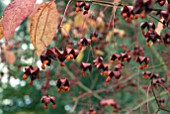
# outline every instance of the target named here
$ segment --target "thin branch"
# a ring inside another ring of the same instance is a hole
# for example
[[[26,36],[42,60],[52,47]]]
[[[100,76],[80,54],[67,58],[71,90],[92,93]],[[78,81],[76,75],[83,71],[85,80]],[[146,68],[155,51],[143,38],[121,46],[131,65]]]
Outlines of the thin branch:
[[[41,11],[39,15],[38,14],[38,19],[36,20],[38,20],[36,24],[34,37],[34,42],[35,44],[36,45],[36,41],[37,41],[36,35],[37,31],[40,18],[46,7],[48,7],[48,5],[52,2],[49,2]],[[44,30],[43,33],[41,34],[44,34]],[[35,45],[35,48],[37,47]],[[42,39],[41,37],[40,39]]]
[[[150,8],[151,11],[155,11],[159,12],[163,10],[160,9]]]
[[[166,64],[166,63],[163,58],[159,53],[153,45],[151,48],[151,50],[154,54],[161,64],[165,64],[162,68],[164,69],[162,70],[169,72],[168,69],[167,65]],[[167,76],[168,80],[170,80],[169,76],[168,78]]]
[[[104,5],[115,6],[124,6],[124,5],[120,3],[118,4],[114,4],[113,2],[109,2],[96,0],[75,0],[78,1],[90,2],[95,3],[100,5]]]
[[[63,22],[65,16],[67,12],[68,8],[72,1],[73,0],[69,0],[66,6],[64,13],[62,17],[59,25],[58,28],[60,28]]]
[[[154,100],[155,99],[154,96],[152,98],[151,96],[149,100],[146,100],[141,103],[132,109],[132,111],[135,111],[136,110],[147,103],[148,102],[150,102]],[[164,96],[164,95],[168,94],[168,91],[163,91],[165,92],[162,92],[161,91],[160,96]]]
[[[92,91],[92,90],[87,87],[81,82],[80,81],[77,83],[79,87],[88,92],[88,93]],[[66,72],[67,72],[68,75],[73,79],[77,78],[76,77],[67,67],[66,65],[64,68],[63,66],[63,70]],[[99,94],[93,93],[95,94],[91,94],[99,100],[101,100],[103,98],[98,95]]]
[[[152,114],[157,114],[160,110],[160,108],[159,108]]]
[[[160,106],[155,93],[153,89],[153,83],[151,81],[151,90],[155,99],[158,106],[160,109]]]
[[[89,96],[93,95],[104,92],[106,89],[107,88],[102,88],[104,89],[100,89],[93,91],[89,92],[89,91],[83,94],[82,94],[75,99],[74,98],[75,103],[72,110],[74,113],[75,108],[77,107],[78,103],[81,98],[85,98],[87,96],[91,97]],[[113,90],[111,89],[115,88],[121,84],[125,83],[135,77],[137,74],[134,75],[130,77],[125,80],[122,81],[115,85],[109,87],[108,90]]]
[[[164,26],[164,23],[152,15],[149,15],[150,17],[163,24]],[[170,29],[170,26],[169,28],[166,24],[165,26],[169,29]]]
[[[163,108],[159,108],[162,110],[168,112],[170,112],[170,110],[169,110]]]
[[[45,22],[42,32],[40,39],[42,42],[45,48],[47,48],[47,46],[43,40],[44,39],[42,39],[47,27],[46,28],[48,20],[50,12],[50,8],[48,8],[47,17],[46,15]],[[52,1],[48,3],[46,7],[50,7],[51,6],[53,1]],[[44,10],[45,10],[45,9],[44,8]],[[44,48],[44,50],[45,50],[45,49]]]
[[[149,93],[151,86],[152,85],[149,85],[147,91],[147,100],[149,99]],[[148,114],[150,114],[149,106],[149,102],[147,101],[147,105]]]
[[[151,81],[151,89],[155,99],[158,106],[160,110],[167,111],[165,112],[170,112],[170,110],[166,109],[161,107],[158,101],[154,91],[153,89],[153,85]],[[168,92],[168,91],[167,90],[167,92]]]
[[[168,65],[170,62],[169,60],[168,62],[161,64],[156,65],[148,67],[149,68],[145,68],[148,70],[149,69],[153,69],[161,67],[165,65]]]

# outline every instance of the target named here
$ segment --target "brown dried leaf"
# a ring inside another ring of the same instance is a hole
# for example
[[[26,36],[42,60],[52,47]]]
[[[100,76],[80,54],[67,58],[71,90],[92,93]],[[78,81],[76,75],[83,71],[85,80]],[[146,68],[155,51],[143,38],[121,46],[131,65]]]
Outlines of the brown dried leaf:
[[[84,27],[82,28],[85,30],[89,29],[88,28],[86,20],[85,22],[85,17],[82,13],[78,13],[78,15],[77,13],[74,19],[74,26],[80,28]]]
[[[4,36],[3,32],[2,19],[0,19],[0,38],[1,40]]]
[[[116,33],[120,36],[119,37],[123,38],[125,35],[125,31],[120,29],[114,29],[114,33]]]
[[[95,52],[96,54],[101,56],[105,54],[104,53],[102,50],[96,50]]]
[[[9,39],[11,35],[22,21],[31,13],[34,7],[34,5],[36,1],[37,0],[15,0],[9,4],[5,9],[4,11],[2,23],[3,23],[4,35],[6,39],[7,42],[8,40]]]
[[[59,20],[59,16],[58,11],[56,8],[56,5],[54,1],[50,1],[52,2],[45,2],[39,5],[37,5],[36,9],[32,15],[30,17],[30,35],[31,41],[33,45],[38,56],[42,55],[41,54],[51,42],[55,34],[58,24]]]
[[[118,4],[121,0],[114,0],[114,4]],[[117,6],[114,6],[114,7],[113,11],[116,12]]]
[[[163,19],[159,20],[161,21],[160,23],[159,21],[157,27],[155,30],[156,31],[159,36],[163,28],[163,24],[161,22],[164,22],[163,21]]]
[[[106,37],[106,41],[110,41],[114,33],[117,33],[119,37],[123,38],[125,35],[125,31],[120,29],[116,29],[109,31],[109,32]]]
[[[105,23],[102,17],[97,17],[96,21],[97,25],[96,25],[99,30],[99,32],[102,32],[103,31],[105,27]]]
[[[88,19],[87,21],[89,26],[93,27],[95,30],[97,25],[95,20],[93,19]]]

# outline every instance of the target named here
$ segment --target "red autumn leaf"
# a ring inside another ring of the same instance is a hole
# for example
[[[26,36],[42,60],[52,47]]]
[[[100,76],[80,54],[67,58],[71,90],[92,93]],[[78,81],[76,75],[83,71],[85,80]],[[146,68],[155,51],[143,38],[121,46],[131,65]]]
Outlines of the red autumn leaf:
[[[23,21],[32,11],[34,7],[34,5],[36,1],[37,0],[15,0],[12,2],[5,8],[3,16],[2,25],[3,23],[4,35],[5,37],[7,42],[11,35],[15,30]]]

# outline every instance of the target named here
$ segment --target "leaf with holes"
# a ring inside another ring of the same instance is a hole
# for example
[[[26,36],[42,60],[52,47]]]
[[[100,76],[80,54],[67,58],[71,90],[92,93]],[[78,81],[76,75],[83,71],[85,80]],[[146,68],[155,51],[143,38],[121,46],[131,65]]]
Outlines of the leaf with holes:
[[[37,5],[36,9],[30,17],[29,22],[30,20],[30,35],[31,41],[33,45],[38,56],[42,55],[41,54],[51,42],[55,34],[58,24],[59,21],[59,17],[58,10],[56,9],[56,5],[54,1],[50,1],[52,2],[46,2],[39,5]]]
[[[5,9],[4,11],[2,23],[3,23],[4,35],[6,39],[7,43],[11,35],[15,30],[25,19],[33,10],[35,2],[37,1],[35,0],[15,0],[9,4]]]

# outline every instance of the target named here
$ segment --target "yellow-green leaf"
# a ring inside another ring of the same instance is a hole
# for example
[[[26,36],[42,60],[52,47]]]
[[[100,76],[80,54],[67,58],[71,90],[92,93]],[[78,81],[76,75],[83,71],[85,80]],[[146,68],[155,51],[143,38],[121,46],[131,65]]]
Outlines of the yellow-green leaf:
[[[164,24],[160,23],[163,22],[163,19],[159,20],[162,21],[160,22],[158,22],[158,24],[155,30],[156,31],[159,36],[160,34],[163,29],[163,25]]]
[[[80,51],[80,52],[77,58],[76,59],[76,60],[79,64],[82,60],[84,56],[84,51]]]
[[[85,20],[85,16],[81,13],[80,13],[76,14],[76,15],[74,19],[74,26],[80,28],[84,27],[82,28],[86,30],[87,28],[88,30],[88,28],[87,24]]]

